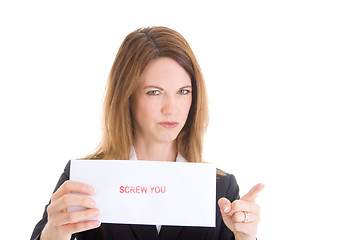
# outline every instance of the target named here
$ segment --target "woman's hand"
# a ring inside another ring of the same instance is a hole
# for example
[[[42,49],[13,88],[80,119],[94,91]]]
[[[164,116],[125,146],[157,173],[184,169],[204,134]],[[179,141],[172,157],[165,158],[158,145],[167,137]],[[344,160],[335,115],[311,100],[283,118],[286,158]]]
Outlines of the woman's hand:
[[[223,219],[223,220],[226,225],[234,234],[236,240],[256,240],[257,230],[258,224],[260,220],[260,209],[259,205],[255,203],[256,198],[259,192],[264,188],[264,184],[257,184],[245,195],[239,200],[236,200],[231,203],[228,199],[224,198],[220,198],[218,202]]]
[[[51,204],[47,207],[48,221],[41,234],[41,240],[45,240],[49,239],[54,240],[69,240],[73,233],[79,232],[95,228],[100,226],[100,221],[95,220],[85,221],[84,220],[95,218],[99,216],[99,209],[95,208],[96,204],[94,200],[87,196],[83,196],[72,194],[70,193],[79,193],[87,195],[92,195],[96,189],[86,184],[72,181],[66,181],[61,186],[51,197]],[[69,212],[67,212],[67,208],[71,206],[85,207],[85,210]]]

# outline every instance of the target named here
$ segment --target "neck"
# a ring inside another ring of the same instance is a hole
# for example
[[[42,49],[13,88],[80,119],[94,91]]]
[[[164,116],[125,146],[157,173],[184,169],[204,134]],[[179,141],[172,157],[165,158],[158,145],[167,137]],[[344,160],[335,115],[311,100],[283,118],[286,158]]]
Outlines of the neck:
[[[161,161],[169,161],[173,162],[176,161],[177,153],[175,143],[175,141],[170,143],[157,143],[145,144],[145,142],[143,142],[135,141],[135,142],[134,146],[138,161],[139,160]]]

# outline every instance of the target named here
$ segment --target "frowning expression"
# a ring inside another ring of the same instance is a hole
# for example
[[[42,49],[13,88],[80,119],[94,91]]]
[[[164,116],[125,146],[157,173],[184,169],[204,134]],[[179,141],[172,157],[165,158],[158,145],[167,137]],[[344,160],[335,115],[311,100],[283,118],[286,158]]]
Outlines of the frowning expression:
[[[192,90],[191,79],[185,70],[174,60],[170,58],[164,57],[152,61],[146,66],[140,77],[137,89],[132,98],[131,109],[134,120],[134,129],[135,141],[140,140],[147,142],[170,142],[174,141],[186,122],[191,105],[192,99]]]

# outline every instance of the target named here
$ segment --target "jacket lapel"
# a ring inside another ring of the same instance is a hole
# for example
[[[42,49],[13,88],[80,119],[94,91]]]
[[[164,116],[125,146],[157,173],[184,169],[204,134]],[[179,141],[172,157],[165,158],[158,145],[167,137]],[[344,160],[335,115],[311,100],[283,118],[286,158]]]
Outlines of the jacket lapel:
[[[159,240],[159,237],[155,225],[130,225],[136,236],[139,240]]]
[[[177,237],[180,233],[183,228],[183,226],[162,226],[160,231],[159,238],[160,239],[177,239]]]

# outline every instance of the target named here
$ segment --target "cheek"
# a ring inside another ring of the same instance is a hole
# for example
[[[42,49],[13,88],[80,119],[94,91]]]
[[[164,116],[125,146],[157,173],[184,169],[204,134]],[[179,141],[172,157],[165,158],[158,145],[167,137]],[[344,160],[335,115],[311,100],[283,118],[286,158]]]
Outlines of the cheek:
[[[134,121],[141,125],[142,125],[142,119],[144,118],[143,116],[147,114],[143,111],[146,110],[146,106],[144,105],[144,101],[139,97],[135,95],[135,98],[133,102],[132,101],[131,109],[134,119]]]
[[[137,117],[140,121],[142,120],[151,119],[159,109],[159,104],[158,102],[148,98],[139,98],[136,105],[136,113]]]
[[[185,118],[187,118],[192,102],[192,98],[190,97],[188,98],[183,101],[180,109],[182,109],[182,114],[183,114]]]

